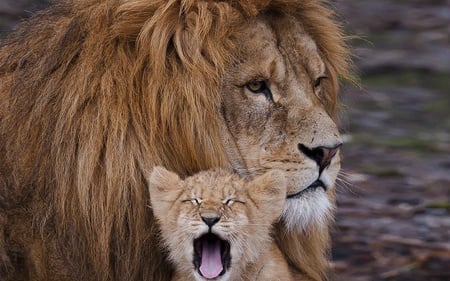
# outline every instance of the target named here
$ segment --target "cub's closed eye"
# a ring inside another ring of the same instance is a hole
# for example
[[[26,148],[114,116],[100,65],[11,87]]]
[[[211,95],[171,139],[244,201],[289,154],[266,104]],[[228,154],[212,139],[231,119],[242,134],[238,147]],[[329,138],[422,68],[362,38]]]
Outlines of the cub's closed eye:
[[[230,198],[230,199],[225,200],[224,204],[230,206],[234,203],[234,200]]]
[[[223,201],[223,202],[225,205],[230,206],[234,203],[238,203],[245,204],[245,201],[239,200],[235,198],[230,198]]]
[[[200,205],[201,201],[200,199],[195,198],[193,199],[187,199],[182,201],[183,203],[187,202],[191,202],[190,203],[196,206]]]

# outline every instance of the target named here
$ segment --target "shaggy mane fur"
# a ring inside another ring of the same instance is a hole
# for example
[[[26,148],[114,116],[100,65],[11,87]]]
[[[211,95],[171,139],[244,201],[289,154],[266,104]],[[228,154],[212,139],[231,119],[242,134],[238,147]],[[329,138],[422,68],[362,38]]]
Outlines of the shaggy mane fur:
[[[4,250],[10,255],[13,266],[28,264],[29,271],[44,272],[46,267],[67,272],[67,280],[169,280],[171,274],[161,249],[154,220],[149,208],[149,197],[144,174],[158,164],[184,176],[213,167],[229,167],[229,163],[220,137],[221,103],[221,77],[233,58],[235,47],[232,40],[239,31],[240,23],[263,14],[286,14],[298,18],[316,42],[325,61],[334,85],[333,94],[328,97],[328,112],[333,113],[336,108],[338,76],[348,77],[348,54],[340,29],[332,20],[333,14],[322,2],[313,0],[234,1],[150,0],[70,0],[62,2],[22,23],[18,30],[2,43],[0,53],[0,188],[0,232],[5,227],[5,241],[0,241],[0,259]],[[324,253],[328,239],[326,226],[309,233],[280,234],[278,241],[292,266],[317,280],[321,279],[326,265]],[[28,260],[17,258],[22,253]]]

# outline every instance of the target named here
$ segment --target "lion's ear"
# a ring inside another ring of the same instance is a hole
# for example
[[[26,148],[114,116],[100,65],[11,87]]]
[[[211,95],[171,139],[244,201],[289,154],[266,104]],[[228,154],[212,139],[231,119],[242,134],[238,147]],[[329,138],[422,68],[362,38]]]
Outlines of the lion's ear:
[[[166,169],[160,166],[156,166],[158,167],[154,167],[148,178],[148,183],[151,201],[154,206],[153,201],[163,201],[168,202],[176,200],[179,194],[182,190],[182,184],[183,182],[177,174]]]
[[[279,170],[273,170],[262,175],[257,177],[252,181],[248,185],[248,194],[253,200],[256,204],[258,209],[262,211],[269,210],[268,215],[275,215],[277,218],[281,213],[282,209],[286,196],[286,188],[287,184],[285,176],[283,172]]]

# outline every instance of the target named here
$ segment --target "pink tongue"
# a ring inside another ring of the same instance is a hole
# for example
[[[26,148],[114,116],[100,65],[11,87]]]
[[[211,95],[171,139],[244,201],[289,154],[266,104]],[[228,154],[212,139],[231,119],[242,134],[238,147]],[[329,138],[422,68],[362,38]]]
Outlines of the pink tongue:
[[[202,256],[201,260],[200,271],[203,276],[208,279],[212,279],[218,277],[221,272],[222,272],[223,268],[221,258],[220,241],[216,239],[214,241],[208,240],[203,241],[202,246]]]

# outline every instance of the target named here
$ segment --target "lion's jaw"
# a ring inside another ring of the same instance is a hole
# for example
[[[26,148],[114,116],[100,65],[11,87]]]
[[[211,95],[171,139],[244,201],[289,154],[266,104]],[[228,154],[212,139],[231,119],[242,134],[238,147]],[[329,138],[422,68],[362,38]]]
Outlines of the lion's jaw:
[[[332,163],[332,164],[321,173],[316,173],[317,175],[316,179],[309,184],[296,185],[304,187],[303,189],[299,189],[300,191],[288,197],[284,205],[282,216],[287,231],[291,231],[295,229],[308,229],[310,224],[322,226],[327,225],[333,217],[334,204],[332,199],[334,196],[335,182],[340,169],[339,156]],[[289,177],[294,178],[300,175],[293,174]]]
[[[244,174],[257,175],[271,169],[280,169],[286,172],[288,184],[287,189],[288,199],[284,205],[283,220],[288,230],[295,228],[306,229],[310,224],[327,225],[333,209],[334,184],[341,166],[338,152],[325,167],[320,167],[319,162],[304,153],[299,147],[306,147],[312,150],[316,148],[337,148],[342,143],[336,125],[326,111],[326,97],[331,86],[327,78],[327,70],[314,41],[298,23],[289,20],[271,21],[267,19],[260,19],[244,28],[239,44],[241,52],[239,62],[233,65],[227,75],[223,88],[223,105],[224,119],[227,129],[224,138],[229,143],[233,143],[234,147],[227,150],[235,169]],[[310,188],[312,185],[323,185],[323,188]],[[321,82],[317,87],[317,81]]]

